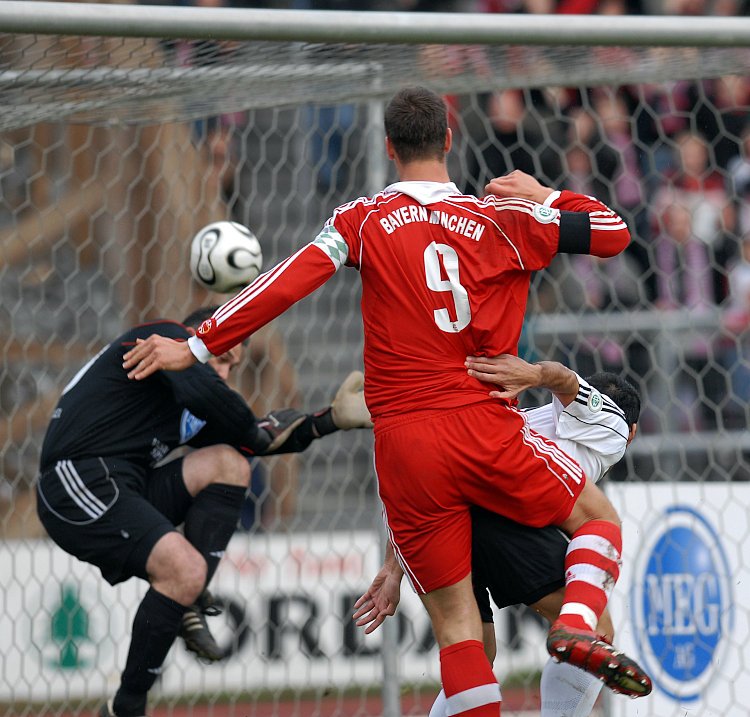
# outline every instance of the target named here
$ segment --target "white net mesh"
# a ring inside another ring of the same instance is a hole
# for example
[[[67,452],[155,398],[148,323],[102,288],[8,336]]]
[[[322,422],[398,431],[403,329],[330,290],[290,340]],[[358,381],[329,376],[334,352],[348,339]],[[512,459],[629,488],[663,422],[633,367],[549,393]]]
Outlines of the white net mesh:
[[[0,85],[5,101],[0,130],[53,120],[105,123],[165,122],[205,117],[220,108],[225,112],[264,107],[293,106],[308,102],[330,104],[372,97],[388,97],[401,85],[404,77],[447,93],[508,88],[610,84],[615,77],[621,83],[654,82],[750,73],[750,49],[740,48],[563,47],[559,46],[371,45],[196,40],[188,41],[119,38],[12,35],[0,35]]]
[[[450,161],[453,175],[467,192],[481,192],[486,179],[518,167],[551,184],[597,195],[628,218],[635,240],[623,258],[603,263],[584,257],[562,258],[535,278],[522,354],[563,360],[584,375],[605,367],[626,374],[643,392],[640,434],[610,478],[621,483],[692,481],[690,501],[705,488],[715,521],[740,493],[717,496],[708,481],[730,487],[750,478],[748,323],[750,299],[750,219],[746,205],[750,190],[750,55],[747,49],[713,49],[319,45],[0,35],[0,130],[0,347],[0,530],[6,541],[0,554],[3,654],[0,660],[0,715],[83,714],[116,686],[139,588],[133,581],[117,591],[45,541],[35,516],[32,490],[41,439],[62,387],[88,357],[136,321],[182,316],[210,298],[191,281],[187,267],[188,241],[207,222],[230,217],[252,228],[261,240],[267,267],[313,237],[334,206],[389,180],[379,159],[378,100],[405,82],[424,82],[448,94],[456,142]],[[380,714],[378,639],[364,640],[350,625],[350,607],[376,570],[378,512],[369,433],[327,437],[298,458],[277,459],[259,466],[242,528],[217,579],[218,592],[233,603],[219,637],[236,650],[224,663],[203,669],[176,647],[159,688],[160,714],[202,714],[200,704],[215,704],[213,715]],[[296,306],[251,341],[239,383],[258,413],[280,405],[324,406],[348,371],[362,365],[357,274],[343,270],[321,291]],[[509,610],[497,618],[501,653],[496,664],[510,713],[538,706],[537,675],[543,660],[543,630],[528,614]],[[400,642],[404,713],[426,715],[438,675],[436,652],[420,606],[405,596]],[[723,534],[736,572],[747,572],[747,516]],[[712,673],[716,689],[747,669],[740,636],[731,643],[728,672]],[[743,715],[743,696],[725,689],[724,715]],[[622,498],[623,517],[637,533],[639,510]],[[678,707],[661,705],[648,715],[678,715]],[[737,635],[746,635],[747,625],[737,617]],[[748,600],[746,579],[735,598]]]

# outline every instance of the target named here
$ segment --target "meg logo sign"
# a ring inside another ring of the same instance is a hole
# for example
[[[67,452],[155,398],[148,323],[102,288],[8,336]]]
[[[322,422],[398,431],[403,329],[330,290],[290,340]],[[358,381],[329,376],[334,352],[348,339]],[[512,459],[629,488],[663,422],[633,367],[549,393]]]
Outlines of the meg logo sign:
[[[697,700],[712,681],[714,671],[723,661],[733,623],[733,603],[731,574],[722,538],[707,518],[696,508],[675,504],[666,508],[645,532],[647,538],[641,546],[635,565],[630,598],[633,624],[641,627],[635,631],[635,638],[643,664],[659,688],[667,695],[682,702]]]

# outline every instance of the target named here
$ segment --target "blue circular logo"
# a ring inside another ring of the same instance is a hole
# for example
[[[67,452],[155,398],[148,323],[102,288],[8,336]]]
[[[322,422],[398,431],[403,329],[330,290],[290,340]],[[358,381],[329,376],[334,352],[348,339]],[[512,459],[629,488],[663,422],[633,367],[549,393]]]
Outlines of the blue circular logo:
[[[649,530],[637,562],[631,603],[637,643],[645,664],[657,685],[670,696],[684,700],[696,699],[711,680],[713,670],[726,646],[732,622],[733,605],[728,564],[719,535],[703,516],[690,507],[675,506],[669,508]]]

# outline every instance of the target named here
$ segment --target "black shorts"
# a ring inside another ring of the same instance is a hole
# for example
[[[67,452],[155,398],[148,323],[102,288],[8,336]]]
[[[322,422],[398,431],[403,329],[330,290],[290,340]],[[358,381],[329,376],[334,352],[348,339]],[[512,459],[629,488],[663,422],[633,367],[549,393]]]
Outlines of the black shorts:
[[[472,570],[475,593],[483,623],[493,621],[488,591],[499,608],[522,603],[529,605],[564,586],[564,562],[569,540],[562,531],[554,527],[534,528],[522,525],[484,509],[474,507],[472,511]]]
[[[112,459],[92,458],[79,460],[63,460],[41,473],[37,482],[37,509],[40,520],[54,542],[67,552],[82,560],[98,567],[106,580],[113,585],[134,576],[146,579],[146,562],[156,542],[183,522],[192,500],[182,478],[182,459],[177,459],[158,468],[146,470],[130,463]]]

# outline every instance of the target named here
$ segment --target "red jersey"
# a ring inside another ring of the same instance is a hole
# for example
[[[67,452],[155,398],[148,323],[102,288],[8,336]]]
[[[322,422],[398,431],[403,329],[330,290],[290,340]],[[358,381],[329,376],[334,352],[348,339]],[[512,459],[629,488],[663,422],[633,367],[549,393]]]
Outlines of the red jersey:
[[[338,207],[315,240],[256,280],[223,306],[199,330],[198,335],[212,355],[220,355],[326,281],[343,264],[359,269],[362,280],[362,310],[364,330],[365,399],[374,419],[422,409],[449,409],[488,399],[488,387],[467,375],[464,363],[466,355],[516,354],[532,272],[546,267],[559,250],[561,211],[588,212],[590,219],[590,254],[612,257],[627,246],[629,233],[623,220],[597,200],[570,192],[554,193],[543,206],[525,199],[463,196],[452,183],[398,182],[371,198],[361,198]],[[207,358],[197,340],[190,344],[199,359]]]

